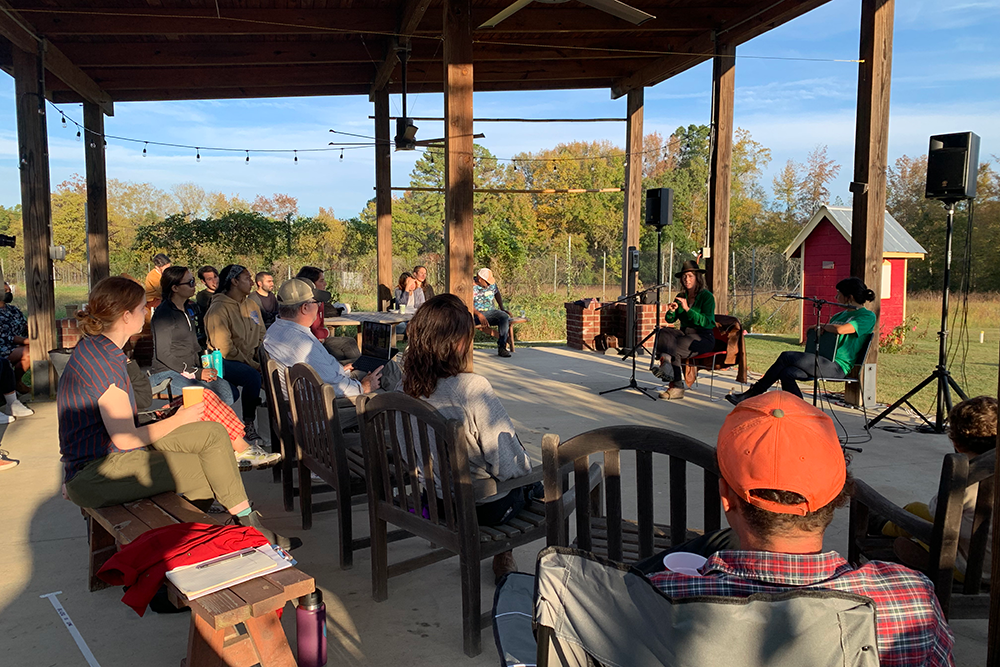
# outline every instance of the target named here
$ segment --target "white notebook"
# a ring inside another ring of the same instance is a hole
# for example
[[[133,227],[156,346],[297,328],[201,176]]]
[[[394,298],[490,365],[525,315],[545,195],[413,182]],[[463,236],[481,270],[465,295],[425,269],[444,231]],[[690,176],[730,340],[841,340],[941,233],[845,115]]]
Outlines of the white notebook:
[[[168,571],[165,576],[174,586],[190,600],[195,599],[266,574],[291,567],[292,563],[282,552],[276,551],[270,544],[259,547],[246,549],[214,558],[198,564],[187,565]]]

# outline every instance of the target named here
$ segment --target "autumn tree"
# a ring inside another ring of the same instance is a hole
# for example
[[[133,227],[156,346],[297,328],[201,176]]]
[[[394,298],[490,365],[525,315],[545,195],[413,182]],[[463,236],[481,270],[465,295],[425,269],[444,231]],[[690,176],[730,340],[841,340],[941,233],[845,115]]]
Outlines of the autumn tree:
[[[827,156],[827,145],[818,146],[809,153],[797,188],[798,210],[807,217],[812,216],[820,206],[831,203],[829,186],[835,179],[840,172],[841,166]]]

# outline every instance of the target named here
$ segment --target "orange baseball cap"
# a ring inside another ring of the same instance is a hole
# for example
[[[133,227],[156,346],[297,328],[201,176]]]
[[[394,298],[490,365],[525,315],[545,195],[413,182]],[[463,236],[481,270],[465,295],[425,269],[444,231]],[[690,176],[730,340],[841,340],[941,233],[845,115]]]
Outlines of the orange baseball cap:
[[[722,478],[748,503],[770,512],[803,515],[822,508],[838,497],[846,481],[846,462],[833,422],[829,416],[792,394],[782,391],[772,391],[741,401],[726,419],[718,435],[717,452]],[[759,488],[794,492],[804,497],[806,502],[795,505],[785,505],[754,496],[750,492]]]

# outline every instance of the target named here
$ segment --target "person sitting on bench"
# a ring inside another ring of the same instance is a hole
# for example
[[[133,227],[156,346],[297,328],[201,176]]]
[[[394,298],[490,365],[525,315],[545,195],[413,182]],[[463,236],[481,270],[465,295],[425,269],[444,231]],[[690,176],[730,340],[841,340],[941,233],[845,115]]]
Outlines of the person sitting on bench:
[[[108,277],[99,282],[91,292],[86,308],[77,314],[84,337],[75,348],[60,379],[57,400],[60,445],[67,498],[81,507],[93,508],[119,504],[174,490],[205,511],[216,499],[232,515],[236,524],[255,527],[271,542],[286,548],[297,548],[302,540],[280,536],[262,525],[259,513],[251,510],[226,428],[219,423],[202,421],[205,403],[180,408],[174,416],[140,427],[135,426],[136,408],[126,367],[127,361],[122,349],[130,337],[142,331],[147,311],[145,290],[138,283],[123,277]]]
[[[877,317],[873,312],[865,308],[862,304],[875,299],[875,295],[860,278],[852,277],[837,282],[837,302],[844,305],[846,309],[833,315],[828,323],[822,326],[822,331],[838,334],[839,340],[834,359],[828,359],[818,354],[819,346],[817,342],[817,353],[790,351],[783,352],[759,380],[745,392],[729,394],[725,398],[734,405],[745,399],[762,394],[779,380],[783,390],[801,398],[802,394],[796,381],[810,379],[817,370],[821,377],[844,379],[852,369],[865,336],[873,332]]]

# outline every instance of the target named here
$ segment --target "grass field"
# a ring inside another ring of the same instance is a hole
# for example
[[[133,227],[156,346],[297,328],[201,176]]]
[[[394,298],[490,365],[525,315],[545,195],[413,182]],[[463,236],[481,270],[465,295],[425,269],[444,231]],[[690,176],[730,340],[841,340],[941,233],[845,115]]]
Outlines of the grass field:
[[[949,357],[949,369],[967,394],[971,396],[983,394],[996,395],[998,380],[998,354],[1000,350],[1000,294],[981,294],[970,297],[964,337],[960,336],[961,322],[949,321],[952,352]],[[940,295],[931,293],[909,295],[908,314],[914,319],[915,330],[908,331],[903,351],[878,355],[878,401],[893,402],[926,377],[936,366],[938,353],[937,332],[940,326]],[[562,304],[572,298],[545,292],[537,295],[513,295],[505,305],[514,315],[524,311],[530,321],[517,329],[518,341],[557,341],[565,339],[565,311]],[[781,351],[800,348],[797,333],[762,336],[749,336],[747,340],[748,360],[751,372],[762,373]],[[65,305],[82,303],[86,300],[87,287],[59,284],[56,288],[56,311],[59,317],[65,317]],[[362,310],[374,309],[374,297],[369,294],[345,294],[341,298]],[[930,387],[916,397],[914,403],[921,410],[933,404],[934,392]],[[953,297],[951,304],[952,315],[960,310],[960,302]],[[24,294],[20,292],[13,303],[25,308]],[[487,346],[496,343],[482,336],[476,346]],[[582,290],[588,295],[601,295],[598,287]],[[979,342],[980,332],[984,332],[984,343]]]

